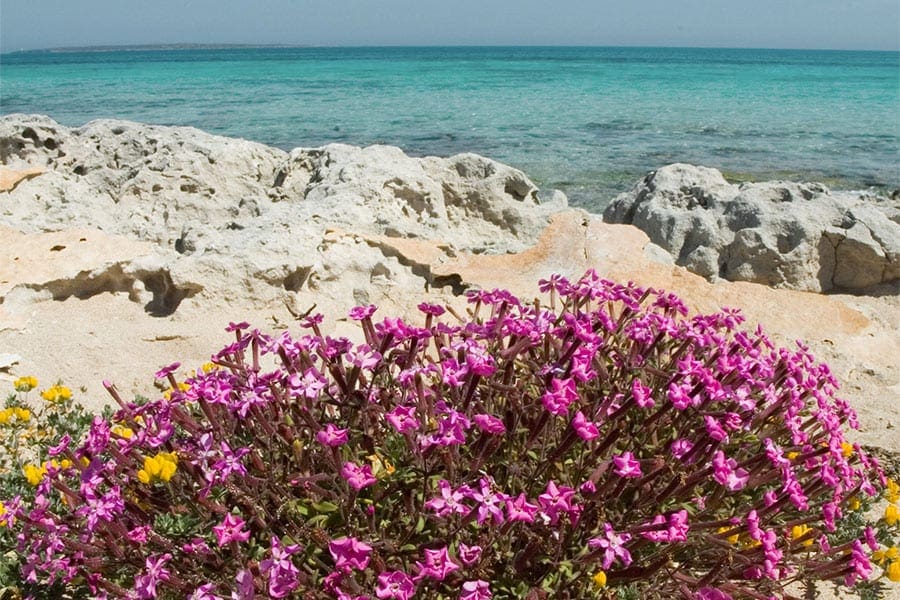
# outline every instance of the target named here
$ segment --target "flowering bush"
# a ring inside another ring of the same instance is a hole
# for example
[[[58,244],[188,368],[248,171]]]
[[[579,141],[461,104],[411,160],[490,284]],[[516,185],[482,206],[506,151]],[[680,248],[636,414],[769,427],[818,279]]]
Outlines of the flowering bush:
[[[838,580],[849,587],[875,576],[870,556],[878,552],[891,575],[891,539],[898,521],[848,527],[846,518],[888,486],[875,461],[844,439],[841,426],[857,424],[851,407],[835,396],[836,380],[802,345],[795,351],[776,348],[761,331],[743,331],[736,311],[688,318],[685,306],[673,295],[607,282],[591,272],[574,284],[558,276],[540,284],[549,302],[524,303],[503,290],[473,293],[467,319],[425,303],[422,328],[391,317],[375,322],[373,305],[350,311],[365,335],[363,344],[322,335],[318,315],[304,319],[305,335],[269,337],[243,323],[230,325],[236,340],[213,357],[213,363],[179,383],[176,363],[155,374],[171,386],[166,398],[144,403],[126,402],[107,384],[120,409],[112,419],[96,418],[80,446],[67,436],[53,446],[33,503],[12,500],[6,508],[20,534],[19,550],[27,559],[22,573],[30,581],[85,582],[97,596],[131,597],[400,599],[419,598],[723,598],[785,596],[785,586],[805,580]]]
[[[9,504],[16,506],[24,499],[33,502],[35,490],[50,466],[61,467],[72,466],[68,459],[56,460],[49,459],[47,450],[66,434],[79,440],[88,429],[93,417],[80,405],[71,401],[72,391],[59,383],[39,392],[41,400],[33,399],[30,393],[38,387],[38,380],[32,376],[23,376],[13,382],[14,393],[6,398],[0,414],[0,499],[17,499]],[[39,597],[59,598],[62,593],[62,586],[46,587],[41,590],[31,589],[29,585],[22,585],[18,573],[22,562],[21,556],[14,551],[15,541],[10,523],[13,511],[0,501],[0,578],[0,598],[17,597],[24,591]]]

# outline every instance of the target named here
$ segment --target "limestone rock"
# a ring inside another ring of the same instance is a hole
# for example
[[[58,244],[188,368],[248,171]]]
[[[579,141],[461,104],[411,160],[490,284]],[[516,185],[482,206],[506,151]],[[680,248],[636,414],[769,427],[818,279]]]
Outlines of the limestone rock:
[[[731,185],[716,170],[675,163],[650,173],[630,192],[617,197],[603,214],[607,222],[633,224],[647,233],[652,242],[667,250],[678,264],[710,280],[748,281],[773,286],[812,291],[850,290],[861,291],[900,279],[900,203],[865,193],[831,191],[823,185],[814,183],[770,182]]]
[[[534,242],[552,214],[566,207],[565,197],[558,193],[542,204],[536,186],[520,171],[472,153],[446,158],[411,158],[397,148],[385,146],[357,147],[335,144],[316,149],[299,148],[289,153],[256,143],[211,135],[192,128],[156,126],[102,119],[73,130],[43,116],[9,115],[0,118],[0,162],[19,168],[38,166],[47,171],[40,179],[21,183],[0,206],[0,221],[31,233],[74,227],[93,227],[112,234],[155,244],[158,265],[149,271],[134,271],[138,279],[156,271],[168,273],[159,287],[230,296],[234,300],[267,302],[314,284],[340,286],[339,280],[352,278],[348,269],[363,269],[359,276],[372,278],[371,268],[379,271],[380,251],[364,246],[371,256],[348,262],[336,252],[322,252],[326,229],[334,228],[392,238],[443,239],[458,251],[501,253],[520,251]],[[391,270],[380,276],[390,280],[397,274]]]

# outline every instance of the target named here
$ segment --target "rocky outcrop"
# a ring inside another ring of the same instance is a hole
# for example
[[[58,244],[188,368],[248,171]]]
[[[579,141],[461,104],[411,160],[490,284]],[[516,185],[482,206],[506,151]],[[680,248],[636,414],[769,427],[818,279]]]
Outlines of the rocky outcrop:
[[[815,183],[771,182],[731,185],[717,170],[676,163],[650,173],[629,192],[616,197],[603,214],[606,222],[633,224],[648,234],[652,241],[669,252],[678,264],[710,280],[748,281],[772,286],[820,292],[844,290],[861,291],[900,279],[900,203],[866,193],[850,192],[833,192],[823,185]]]
[[[263,301],[351,276],[347,269],[362,268],[361,277],[389,279],[384,262],[372,254],[354,257],[354,265],[331,250],[324,233],[332,227],[400,239],[443,239],[451,252],[500,253],[519,251],[534,243],[551,214],[567,206],[564,195],[557,193],[543,203],[534,184],[520,171],[472,153],[445,158],[411,158],[395,147],[377,146],[362,148],[336,144],[314,149],[298,148],[289,153],[252,142],[215,136],[191,128],[155,126],[103,119],[72,130],[42,116],[8,115],[0,119],[0,162],[12,169],[42,169],[43,175],[0,195],[0,222],[30,233],[76,227],[89,227],[155,245],[152,268],[134,267],[140,273],[167,273],[160,286],[180,290],[175,296],[200,290],[238,300]],[[171,298],[153,309],[164,312],[173,308]]]

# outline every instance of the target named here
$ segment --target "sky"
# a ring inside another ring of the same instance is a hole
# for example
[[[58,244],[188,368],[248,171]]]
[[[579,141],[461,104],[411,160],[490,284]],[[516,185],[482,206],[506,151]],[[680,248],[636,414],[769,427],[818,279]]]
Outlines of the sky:
[[[0,51],[87,46],[197,43],[202,44],[279,44],[329,46],[392,45],[547,45],[678,46],[900,50],[900,0],[889,0],[0,0]]]

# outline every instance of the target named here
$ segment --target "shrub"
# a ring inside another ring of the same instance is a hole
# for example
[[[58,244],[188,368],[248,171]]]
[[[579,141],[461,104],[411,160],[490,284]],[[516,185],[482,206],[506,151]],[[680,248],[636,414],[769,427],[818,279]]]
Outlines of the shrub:
[[[32,376],[23,376],[12,382],[15,392],[7,396],[0,412],[0,499],[14,499],[8,507],[0,501],[0,598],[17,597],[24,592],[36,597],[60,598],[64,591],[61,585],[38,588],[21,581],[18,575],[23,558],[14,550],[16,544],[12,528],[8,527],[16,506],[23,500],[33,503],[36,487],[50,466],[68,466],[68,459],[60,461],[48,457],[48,449],[64,436],[80,440],[88,429],[93,417],[80,404],[73,402],[71,390],[59,383],[41,391],[38,398],[32,398],[31,391],[38,389],[38,380]]]
[[[80,446],[64,438],[48,452],[71,463],[48,466],[33,502],[14,507],[27,580],[85,582],[98,596],[170,597],[431,598],[762,598],[781,595],[792,582],[836,579],[850,587],[873,576],[871,552],[886,552],[897,522],[870,527],[858,516],[861,501],[875,498],[886,482],[875,461],[844,439],[841,426],[857,424],[853,410],[835,395],[836,379],[801,346],[795,351],[775,347],[761,331],[743,331],[736,310],[689,318],[686,307],[674,295],[615,284],[589,273],[574,284],[558,276],[540,283],[549,303],[524,303],[504,291],[473,292],[467,318],[425,303],[423,328],[392,318],[373,320],[374,306],[355,308],[349,315],[361,325],[364,343],[322,335],[319,315],[304,319],[305,335],[267,336],[243,323],[230,325],[236,340],[213,357],[213,364],[178,383],[176,363],[155,374],[171,385],[167,397],[141,404],[125,401],[107,384],[121,410],[110,420],[97,417]]]

